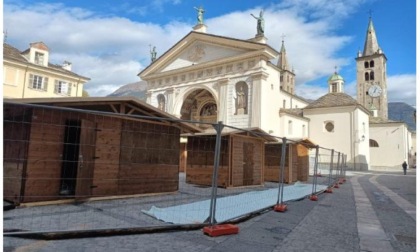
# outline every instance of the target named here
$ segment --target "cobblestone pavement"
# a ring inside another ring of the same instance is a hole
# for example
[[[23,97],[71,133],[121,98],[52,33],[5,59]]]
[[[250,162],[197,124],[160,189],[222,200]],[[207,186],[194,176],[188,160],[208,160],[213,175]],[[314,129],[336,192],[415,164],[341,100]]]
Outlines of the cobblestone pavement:
[[[331,194],[324,193],[320,195],[318,201],[311,201],[307,199],[287,203],[289,210],[283,213],[268,211],[248,220],[238,224],[240,231],[237,235],[214,237],[209,237],[203,234],[201,230],[185,231],[178,231],[163,233],[104,237],[61,240],[37,240],[8,237],[3,237],[3,251],[172,251],[214,251],[218,252],[275,251],[367,251],[361,249],[360,228],[364,223],[360,220],[361,215],[356,211],[366,211],[356,207],[356,201],[361,201],[373,209],[381,230],[385,235],[385,241],[391,245],[391,251],[416,251],[416,223],[403,207],[398,205],[384,192],[379,189],[370,179],[375,176],[375,181],[382,186],[387,188],[412,205],[416,204],[416,183],[415,170],[409,170],[408,175],[403,177],[400,173],[384,173],[378,172],[356,173]],[[362,192],[368,197],[364,199],[355,199],[355,190]],[[379,246],[368,251],[382,251]],[[356,179],[356,183],[351,180]]]

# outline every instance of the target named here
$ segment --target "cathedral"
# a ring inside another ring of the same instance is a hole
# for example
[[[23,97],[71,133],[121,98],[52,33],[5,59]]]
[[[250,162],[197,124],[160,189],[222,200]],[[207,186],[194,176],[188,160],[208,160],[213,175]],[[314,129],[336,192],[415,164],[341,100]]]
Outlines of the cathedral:
[[[279,51],[267,44],[267,39],[264,34],[263,11],[259,17],[254,17],[258,20],[256,36],[249,39],[239,39],[209,34],[202,17],[189,33],[158,58],[153,57],[152,63],[137,75],[147,83],[147,103],[156,107],[181,119],[212,123],[221,121],[226,125],[244,129],[257,128],[276,137],[286,137],[290,139],[309,139],[319,146],[336,150],[347,155],[347,164],[351,170],[400,169],[404,160],[410,162],[414,152],[413,141],[414,134],[409,131],[405,123],[387,120],[388,114],[386,63],[387,59],[379,45],[371,17],[369,20],[363,52],[358,52],[356,60],[357,92],[356,99],[344,93],[345,80],[335,71],[327,81],[329,93],[312,102],[295,94],[296,87],[294,70],[289,66],[284,39]],[[206,132],[214,130],[207,124],[198,124]]]

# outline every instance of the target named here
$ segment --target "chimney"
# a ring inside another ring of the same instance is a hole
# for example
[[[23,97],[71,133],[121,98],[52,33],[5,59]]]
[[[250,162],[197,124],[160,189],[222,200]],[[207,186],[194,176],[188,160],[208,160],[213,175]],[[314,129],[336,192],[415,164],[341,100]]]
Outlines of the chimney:
[[[62,67],[62,68],[66,70],[71,71],[72,65],[72,63],[67,61],[64,61]]]

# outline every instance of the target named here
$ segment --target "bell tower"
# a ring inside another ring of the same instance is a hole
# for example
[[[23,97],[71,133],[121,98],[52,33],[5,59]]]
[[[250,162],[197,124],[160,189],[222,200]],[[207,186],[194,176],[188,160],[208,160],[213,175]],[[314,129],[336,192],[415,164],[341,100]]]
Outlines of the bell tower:
[[[371,111],[373,116],[377,116],[386,119],[388,118],[387,82],[386,65],[387,59],[383,51],[379,46],[371,17],[369,17],[368,27],[366,35],[363,53],[359,51],[356,58],[357,78],[357,101]]]
[[[288,60],[286,54],[286,50],[284,44],[284,34],[283,36],[282,43],[280,51],[280,53],[278,61],[277,66],[280,70],[280,87],[282,90],[292,94],[295,94],[295,75],[293,69],[290,69],[288,62]]]

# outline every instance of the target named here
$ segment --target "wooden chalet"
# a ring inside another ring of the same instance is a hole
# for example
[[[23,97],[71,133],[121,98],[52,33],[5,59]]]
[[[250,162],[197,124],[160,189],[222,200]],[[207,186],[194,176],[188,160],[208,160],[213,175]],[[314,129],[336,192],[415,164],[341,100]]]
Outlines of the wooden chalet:
[[[264,182],[264,142],[276,140],[258,128],[254,128],[243,131],[237,131],[223,132],[221,138],[220,160],[218,174],[218,187],[232,187],[262,185]],[[187,151],[185,173],[186,171],[186,183],[211,186],[214,167],[214,160],[216,140],[216,134],[212,133],[203,133],[192,135],[183,135],[188,138],[186,146]]]
[[[287,146],[286,147],[285,162],[284,175],[283,173],[285,183],[290,183],[298,181],[307,181],[309,176],[309,149],[317,147],[317,146],[308,139],[291,139],[286,142]],[[265,181],[272,182],[280,182],[280,168],[283,142],[278,142],[276,143],[265,143],[265,164],[264,175]]]
[[[79,200],[88,198],[153,193],[172,192],[178,190],[179,176],[180,133],[200,133],[200,129],[188,123],[177,121],[177,118],[133,97],[80,97],[70,98],[4,99],[4,137],[3,141],[4,153],[3,167],[4,199],[18,204],[22,203],[66,199],[74,199]]]

